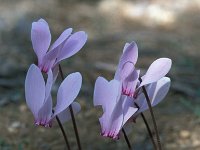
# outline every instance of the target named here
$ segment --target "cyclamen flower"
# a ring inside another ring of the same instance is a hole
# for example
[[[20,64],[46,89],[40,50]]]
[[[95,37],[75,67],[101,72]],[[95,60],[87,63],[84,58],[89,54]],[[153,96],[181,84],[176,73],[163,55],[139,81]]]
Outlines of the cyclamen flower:
[[[101,125],[101,135],[107,137],[109,137],[115,139],[119,139],[119,133],[123,126],[128,120],[138,109],[133,107],[134,105],[132,100],[128,99],[127,100],[127,96],[121,95],[121,89],[122,87],[120,82],[116,80],[107,81],[107,80],[102,77],[98,77],[95,84],[94,93],[94,106],[98,106],[98,105],[102,106],[103,110],[103,114],[99,120]]]
[[[34,51],[36,54],[38,58],[38,65],[41,70],[46,73],[47,72],[51,69],[52,69],[54,74],[56,74],[58,70],[57,71],[57,66],[62,60],[70,57],[76,53],[83,47],[86,42],[87,38],[87,34],[83,31],[80,31],[72,34],[72,28],[66,29],[52,45],[50,48],[51,39],[51,35],[48,24],[44,19],[40,19],[36,22],[32,22],[31,38]]]
[[[122,56],[121,56],[117,70],[115,74],[115,79],[118,80],[122,82],[122,93],[123,95],[127,95],[129,100],[131,100],[139,106],[139,110],[133,115],[133,118],[136,118],[137,115],[142,112],[148,109],[149,108],[144,95],[141,88],[143,85],[147,89],[147,93],[151,101],[152,106],[153,106],[157,105],[160,101],[164,99],[164,98],[168,92],[170,85],[170,78],[164,76],[169,72],[172,63],[170,58],[160,58],[154,61],[150,66],[147,71],[145,75],[141,77],[142,82],[139,81],[139,75],[140,71],[135,69],[135,64],[137,60],[138,56],[138,48],[135,42],[131,42],[130,44],[128,43],[125,44]]]
[[[127,121],[131,118],[135,119],[139,113],[145,111],[148,107],[146,100],[141,88],[143,86],[145,86],[148,94],[151,101],[152,106],[157,105],[166,95],[169,89],[170,85],[170,79],[165,76],[171,68],[171,60],[168,58],[160,58],[154,61],[150,66],[145,75],[141,77],[142,81],[140,84],[139,77],[140,71],[134,68],[137,61],[138,55],[138,50],[137,46],[135,42],[130,43],[126,43],[124,47],[123,53],[120,59],[118,67],[116,71],[114,79],[109,82],[100,76],[96,81],[94,92],[94,106],[101,105],[103,109],[103,114],[100,119],[101,129],[101,133],[103,136],[110,137],[114,139],[118,139],[120,131]],[[139,105],[139,109],[137,109],[135,104]]]
[[[73,102],[77,96],[80,90],[82,82],[82,78],[81,74],[77,72],[72,74],[68,75],[65,79],[61,84],[58,90],[57,97],[57,102],[55,107],[53,109],[52,103],[51,90],[53,82],[53,75],[51,70],[48,71],[48,77],[46,82],[46,84],[41,71],[36,65],[32,64],[29,69],[26,77],[25,84],[25,92],[26,102],[29,108],[32,112],[34,116],[35,120],[35,124],[47,127],[51,127],[54,119],[57,115],[60,119],[62,123],[70,119],[69,105],[71,104],[74,111],[74,113],[78,113],[80,110],[80,106],[77,102]],[[52,112],[54,109],[54,113]]]
[[[120,58],[117,70],[116,71],[114,78],[122,83],[122,94],[125,95],[133,97],[135,92],[135,88],[136,88],[139,76],[140,71],[135,69],[135,65],[137,61],[138,57],[138,48],[135,42],[131,42],[130,44],[128,43],[126,43],[124,47],[122,56]]]
[[[139,77],[140,71],[134,68],[137,61],[138,55],[138,48],[135,42],[131,42],[130,44],[128,43],[125,44],[122,56],[121,56],[117,70],[114,78],[119,81],[122,82],[122,94],[132,97],[137,97],[137,93],[138,89],[139,88],[145,85],[147,85],[151,83],[156,82],[166,75],[169,71],[171,67],[172,61],[171,63],[171,59],[167,58],[160,58],[154,61],[150,66],[146,73],[142,78],[142,80],[143,80],[141,84],[139,84]]]

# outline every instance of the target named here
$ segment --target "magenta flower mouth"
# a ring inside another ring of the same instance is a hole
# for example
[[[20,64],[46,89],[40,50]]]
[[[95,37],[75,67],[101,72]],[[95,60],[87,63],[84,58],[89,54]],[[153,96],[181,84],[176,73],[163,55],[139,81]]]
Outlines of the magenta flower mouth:
[[[40,121],[41,120],[37,120],[36,122],[35,120],[35,125],[44,127],[49,128],[53,127],[52,126],[52,121],[48,121],[44,120]]]

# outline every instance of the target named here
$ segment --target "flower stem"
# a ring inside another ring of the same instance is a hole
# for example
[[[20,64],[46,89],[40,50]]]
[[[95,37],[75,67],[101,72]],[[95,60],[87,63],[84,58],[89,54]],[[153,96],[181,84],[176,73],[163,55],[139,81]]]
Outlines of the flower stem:
[[[141,115],[143,120],[145,124],[149,135],[153,145],[154,149],[157,150],[157,148],[156,144],[154,140],[154,138],[149,125],[143,113],[140,113],[140,115]],[[135,105],[139,110],[139,107],[137,103],[135,103]]]
[[[72,120],[75,133],[78,146],[79,150],[83,150],[82,149],[81,145],[78,131],[75,118],[74,115],[72,105],[69,105],[70,112]],[[59,70],[62,80],[64,80],[64,77],[62,69],[60,63],[59,66]]]
[[[64,138],[65,140],[66,145],[68,149],[69,150],[71,150],[68,140],[68,139],[65,132],[63,127],[58,117],[56,115],[56,119],[61,130]]]
[[[143,85],[142,88],[144,94],[149,108],[153,123],[156,135],[158,146],[159,150],[162,150],[162,148],[159,135],[158,132],[158,130],[155,118],[151,104],[151,102],[145,87]],[[141,76],[139,79],[141,83],[142,81]]]
[[[132,150],[132,148],[127,135],[126,134],[125,130],[124,129],[123,127],[122,130],[122,131],[124,135],[125,140],[128,146],[129,150]]]

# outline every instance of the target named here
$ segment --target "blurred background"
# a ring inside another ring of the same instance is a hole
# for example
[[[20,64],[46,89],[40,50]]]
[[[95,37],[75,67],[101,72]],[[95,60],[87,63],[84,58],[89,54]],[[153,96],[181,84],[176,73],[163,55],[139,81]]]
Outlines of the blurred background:
[[[97,118],[102,115],[100,110],[94,108],[92,103],[94,83],[97,77],[101,75],[108,79],[112,79],[120,56],[122,52],[123,47],[126,42],[136,41],[139,48],[139,59],[137,65],[144,72],[153,61],[160,57],[170,57],[173,61],[173,67],[168,75],[172,81],[171,90],[164,101],[154,108],[156,118],[162,142],[164,149],[171,150],[200,150],[200,144],[200,67],[200,0],[92,0],[0,0],[0,150],[60,150],[65,149],[65,144],[59,128],[56,122],[51,129],[34,126],[33,116],[26,106],[24,95],[24,81],[27,70],[30,64],[37,61],[36,57],[33,51],[30,39],[31,23],[43,17],[49,24],[52,35],[53,42],[65,28],[72,27],[76,31],[83,30],[87,32],[89,37],[88,41],[82,50],[74,56],[62,62],[63,69],[65,75],[75,71],[81,72],[83,76],[83,88],[77,100],[82,104],[82,111],[76,117],[82,145],[85,150],[123,150],[128,149],[123,137],[118,141],[114,141],[100,136],[100,126]],[[135,150],[151,150],[152,146],[144,124],[140,116],[134,125],[132,132],[128,135]],[[72,147],[73,149],[77,149],[71,121],[64,125]],[[144,113],[152,126],[152,123],[148,111]],[[59,84],[58,81],[53,90],[54,94]]]

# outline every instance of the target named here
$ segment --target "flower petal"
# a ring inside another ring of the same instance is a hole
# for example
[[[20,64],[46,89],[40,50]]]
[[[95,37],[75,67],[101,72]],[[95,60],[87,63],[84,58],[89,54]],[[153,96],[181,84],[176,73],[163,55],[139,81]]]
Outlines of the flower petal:
[[[100,119],[99,119],[101,126],[102,130],[101,134],[103,135],[101,136],[109,137],[115,139],[119,139],[119,133],[122,127],[123,119],[123,112],[122,108],[123,100],[121,99],[113,106],[111,107],[114,107],[113,111],[111,112],[107,110],[107,112],[106,110]]]
[[[125,99],[124,97],[123,108],[123,115],[124,117],[123,121],[122,126],[127,122],[129,118],[131,118],[132,115],[133,117],[133,114],[139,109],[135,108],[134,107],[134,100],[132,99],[127,98],[127,95]]]
[[[52,109],[52,98],[50,94],[49,96],[45,101],[43,105],[40,109],[38,115],[38,119],[37,117],[36,123],[37,125],[41,125],[47,127],[51,127],[51,123]]]
[[[105,79],[102,77],[98,77],[95,84],[94,95],[94,105],[96,106],[101,105],[103,108],[103,112],[104,112],[102,116],[99,120],[101,125],[102,130],[101,134],[104,136],[114,138],[112,139],[117,139],[118,137],[119,132],[121,128],[123,119],[123,115],[122,106],[123,100],[120,100],[121,87],[121,83],[120,82],[116,80],[112,80],[109,82]]]
[[[140,72],[140,70],[133,70],[132,74],[131,72],[130,75],[123,81],[122,86],[122,94],[133,97],[136,89],[137,83],[138,85],[138,80]]]
[[[27,75],[25,81],[25,92],[26,102],[28,106],[32,112],[35,118],[36,120],[38,116],[38,113],[44,102],[45,98],[45,82],[43,78],[42,74],[40,70],[36,65],[32,64],[29,69],[27,73]]]
[[[127,43],[124,45],[123,52],[124,53],[125,52],[130,44],[131,43]]]
[[[143,78],[143,80],[141,84],[140,83],[140,87],[147,84],[152,83],[157,81],[166,75],[169,71],[171,67],[172,63],[171,59],[167,58],[162,58],[155,60],[150,66],[145,75]]]
[[[164,77],[158,81],[157,84],[154,94],[152,98],[152,106],[158,105],[157,104],[161,101],[162,101],[167,94],[169,90],[171,81],[170,78],[166,77]]]
[[[134,67],[137,61],[138,55],[138,48],[136,43],[135,42],[131,42],[128,46],[128,44],[125,45],[125,49],[124,52],[121,57],[119,62],[117,70],[115,74],[115,77],[113,77],[117,80],[122,80],[126,78],[134,69]]]
[[[74,101],[78,94],[80,90],[82,83],[82,77],[80,73],[78,72],[74,73],[73,73],[67,76],[63,82],[61,84],[58,90],[57,97],[57,103],[55,109],[54,116],[55,116],[64,110]]]
[[[67,40],[67,38],[71,35],[72,31],[72,28],[67,28],[69,29],[64,30],[57,40],[54,42],[50,48],[50,51],[56,48],[60,45]]]
[[[59,65],[55,65],[52,70],[53,72],[53,84],[56,80],[59,72]]]
[[[57,63],[62,60],[70,57],[76,53],[83,47],[87,40],[87,35],[84,31],[81,31],[77,32],[73,34],[68,38],[60,52],[56,62]]]
[[[56,63],[55,62],[57,57],[60,51],[63,46],[64,43],[71,34],[72,30],[72,28],[68,28],[70,29],[66,29],[54,43],[50,48],[50,49],[44,57],[43,64],[50,62]],[[52,63],[51,67],[53,65]]]
[[[53,83],[53,75],[52,70],[49,70],[48,75],[48,76],[46,84],[45,95],[46,100],[48,98],[51,92],[51,90]]]
[[[56,116],[60,117],[59,118],[61,122],[62,123],[63,123],[71,119],[71,115],[70,112],[69,107],[67,108]],[[76,115],[81,109],[81,107],[79,103],[75,102],[74,102],[70,105],[72,105],[74,115]]]
[[[152,83],[146,88],[147,90],[148,95],[151,101],[152,106],[158,105],[157,104],[161,101],[162,101],[167,94],[169,90],[170,84],[170,78],[166,77],[164,77],[162,78],[156,82]],[[144,111],[148,109],[148,105],[146,101],[145,97],[143,93],[141,93],[135,101],[139,106],[140,108],[137,113],[137,114]]]
[[[105,78],[101,77],[98,77],[95,83],[94,94],[94,106],[102,105],[104,111],[109,111],[111,114],[114,107],[117,102],[118,97],[121,89],[120,84],[120,82],[116,80],[111,80],[109,83]]]
[[[51,35],[48,24],[45,20],[41,19],[36,22],[33,22],[32,24],[31,37],[33,48],[38,58],[38,64],[40,65],[42,62],[42,60],[48,49],[51,41]]]

